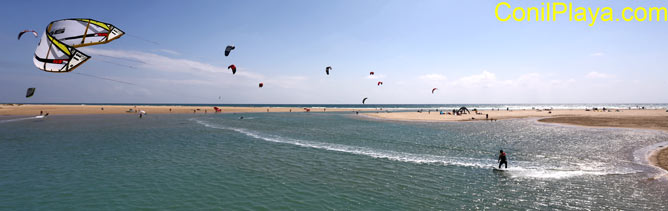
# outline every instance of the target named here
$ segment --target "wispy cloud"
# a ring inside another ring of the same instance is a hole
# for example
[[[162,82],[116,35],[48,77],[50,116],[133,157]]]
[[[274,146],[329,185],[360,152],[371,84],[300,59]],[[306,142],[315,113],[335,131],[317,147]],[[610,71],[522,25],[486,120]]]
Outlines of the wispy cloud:
[[[218,87],[222,86],[235,87],[245,87],[251,84],[263,82],[267,86],[271,86],[290,89],[304,87],[304,84],[308,82],[308,78],[304,76],[294,75],[266,76],[262,74],[255,73],[245,68],[239,68],[236,74],[232,76],[230,71],[225,67],[187,59],[173,58],[168,56],[145,52],[135,51],[111,50],[93,48],[87,48],[86,52],[95,56],[102,56],[117,59],[124,61],[134,61],[133,64],[139,69],[148,69],[158,71],[162,71],[186,73],[193,75],[192,77],[170,78],[155,78],[148,80],[158,84],[187,85],[194,85],[213,86]]]
[[[439,74],[425,74],[427,75],[422,75],[418,77],[421,79],[426,80],[439,81],[446,80],[447,78],[446,76]]]
[[[226,67],[217,66],[197,61],[186,59],[174,58],[157,54],[137,51],[111,50],[92,48],[87,48],[86,53],[93,55],[97,55],[124,60],[132,60],[136,61],[135,67],[142,69],[149,69],[162,71],[179,72],[184,72],[194,74],[203,73],[207,74],[214,73],[222,73],[229,72]],[[248,71],[240,71],[235,75],[256,79],[260,79],[264,76]]]
[[[369,75],[365,78],[370,79],[379,79],[387,77],[385,76],[387,75],[379,74],[375,74],[373,75]]]
[[[180,55],[182,54],[178,52],[173,50],[165,49],[157,49],[156,51],[162,52],[174,55]]]
[[[590,72],[585,76],[586,78],[597,79],[611,78],[615,76],[612,75],[603,73],[595,72]]]
[[[469,76],[462,77],[456,80],[451,85],[468,87],[477,86],[492,86],[498,84],[500,81],[497,80],[496,75],[492,73],[487,71],[483,71],[482,73]]]

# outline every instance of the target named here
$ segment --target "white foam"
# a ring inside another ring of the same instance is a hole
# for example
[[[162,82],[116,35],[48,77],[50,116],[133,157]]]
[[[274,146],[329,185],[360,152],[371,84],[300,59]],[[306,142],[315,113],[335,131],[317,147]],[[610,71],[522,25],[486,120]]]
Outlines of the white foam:
[[[211,128],[229,130],[238,132],[254,138],[271,142],[289,144],[301,147],[325,150],[367,156],[374,158],[385,159],[395,161],[422,164],[469,167],[489,169],[493,169],[498,164],[496,160],[492,159],[485,159],[458,157],[453,157],[424,154],[417,154],[375,149],[364,147],[309,141],[289,138],[273,135],[267,135],[257,132],[241,128],[228,127],[211,124],[201,120],[193,119],[192,120],[204,126]],[[518,161],[512,162],[513,166],[505,171],[513,177],[537,178],[548,179],[559,179],[571,177],[592,175],[595,176],[602,175],[621,174],[638,173],[630,170],[617,171],[603,168],[604,164],[591,163],[585,164],[574,164],[570,167],[549,168],[545,165],[539,165],[529,162]]]
[[[44,117],[45,116],[36,116],[32,117],[28,117],[22,118],[10,119],[0,120],[0,123],[5,123],[19,121],[35,119],[40,119]]]

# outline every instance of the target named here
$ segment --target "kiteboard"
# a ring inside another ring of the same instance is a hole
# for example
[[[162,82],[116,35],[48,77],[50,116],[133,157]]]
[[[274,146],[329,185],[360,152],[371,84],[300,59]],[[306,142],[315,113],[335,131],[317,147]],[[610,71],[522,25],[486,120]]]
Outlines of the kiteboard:
[[[35,116],[35,118],[42,119],[40,118],[44,118],[47,116],[43,115],[38,115],[40,116]]]

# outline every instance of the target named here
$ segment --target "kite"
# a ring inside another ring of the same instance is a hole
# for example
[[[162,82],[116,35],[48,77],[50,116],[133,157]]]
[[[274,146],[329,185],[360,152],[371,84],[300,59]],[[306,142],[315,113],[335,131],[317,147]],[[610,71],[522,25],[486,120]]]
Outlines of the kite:
[[[326,69],[326,74],[329,75],[329,71],[333,68],[331,66],[327,66]]]
[[[371,75],[372,75],[376,74],[373,72],[368,73]]]
[[[365,97],[362,101],[363,104],[365,104],[365,101],[369,98]]]
[[[232,65],[230,65],[229,64],[228,69],[232,69],[233,74],[237,73],[236,72],[236,67],[233,63]]]
[[[259,83],[259,88],[262,88],[264,86],[263,83]]]
[[[51,22],[46,28],[36,49],[33,61],[36,67],[47,72],[68,72],[72,71],[92,57],[90,57],[76,48],[93,45],[105,44],[121,37],[125,33],[111,24],[105,23],[90,19],[64,19]]]
[[[36,38],[38,37],[38,33],[36,31],[32,30],[25,30],[23,31],[18,34],[18,38],[16,39],[20,40],[20,39],[24,33],[31,32],[32,32],[32,33],[35,37]]]
[[[439,89],[437,88],[433,88],[431,92],[432,92],[433,95],[434,93],[434,91]]]
[[[377,86],[383,85],[383,82],[381,81],[380,80],[377,84]]]
[[[27,89],[26,98],[29,98],[33,96],[35,92],[35,89],[37,88],[31,88],[33,87]]]
[[[229,55],[231,51],[235,49],[235,46],[233,45],[228,45],[225,50],[225,56],[228,56]]]

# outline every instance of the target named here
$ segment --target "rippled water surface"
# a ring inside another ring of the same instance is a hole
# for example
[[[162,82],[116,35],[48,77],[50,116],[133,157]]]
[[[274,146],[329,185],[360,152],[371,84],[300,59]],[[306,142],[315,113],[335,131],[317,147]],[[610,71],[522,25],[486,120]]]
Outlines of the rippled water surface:
[[[186,209],[209,208],[246,209],[384,209],[396,210],[419,209],[646,209],[668,210],[668,181],[647,179],[665,172],[643,164],[645,153],[638,151],[651,145],[668,141],[667,133],[645,130],[588,128],[538,123],[533,119],[486,122],[426,123],[381,121],[363,118],[347,113],[261,113],[244,115],[243,121],[239,119],[240,114],[202,115],[150,115],[143,119],[130,115],[55,116],[45,119],[0,117],[0,210],[47,209]],[[511,167],[506,171],[493,171],[499,149],[508,151]]]

